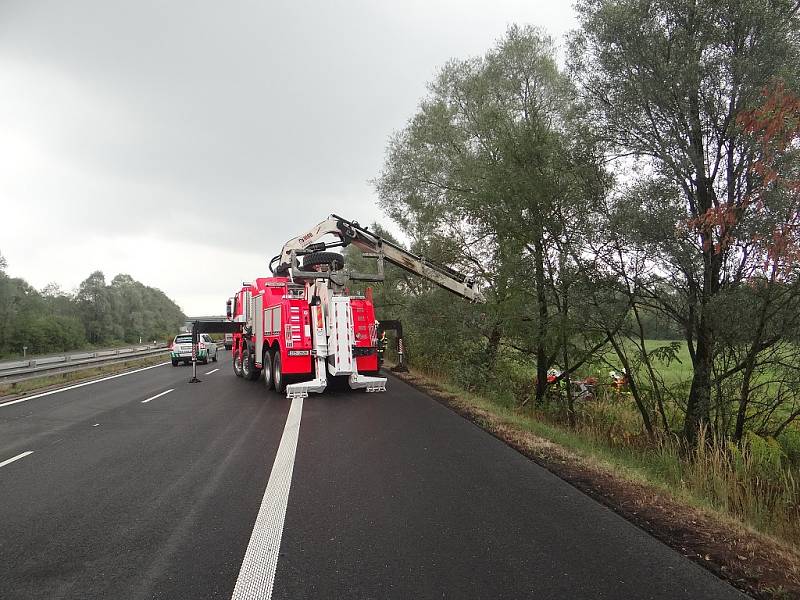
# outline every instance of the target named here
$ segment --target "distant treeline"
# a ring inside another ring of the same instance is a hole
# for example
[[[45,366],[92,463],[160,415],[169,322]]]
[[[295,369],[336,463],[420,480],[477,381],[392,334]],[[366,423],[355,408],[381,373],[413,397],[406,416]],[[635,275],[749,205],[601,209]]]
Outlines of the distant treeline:
[[[28,353],[40,353],[78,349],[82,347],[144,341],[162,340],[172,335],[185,322],[185,316],[179,307],[161,291],[147,286],[124,274],[119,274],[107,285],[103,272],[96,271],[83,281],[75,293],[66,293],[53,283],[39,292],[23,279],[10,277],[5,273],[6,261],[0,255],[0,357],[21,354],[23,346],[27,346]]]

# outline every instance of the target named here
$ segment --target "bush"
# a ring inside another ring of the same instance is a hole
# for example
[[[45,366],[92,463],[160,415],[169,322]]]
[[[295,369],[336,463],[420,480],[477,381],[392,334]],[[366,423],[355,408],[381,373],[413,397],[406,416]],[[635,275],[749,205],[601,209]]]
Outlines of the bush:
[[[793,428],[788,428],[778,436],[777,440],[791,465],[796,467],[800,467],[800,430]]]

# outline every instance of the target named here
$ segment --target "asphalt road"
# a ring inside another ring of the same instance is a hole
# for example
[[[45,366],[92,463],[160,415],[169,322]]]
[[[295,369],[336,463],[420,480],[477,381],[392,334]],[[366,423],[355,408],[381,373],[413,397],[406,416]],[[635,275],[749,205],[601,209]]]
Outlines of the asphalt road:
[[[391,379],[386,394],[331,392],[305,399],[302,414],[285,514],[277,525],[282,533],[271,598],[357,598],[716,599],[743,598],[737,591],[449,410],[400,381]],[[262,541],[260,509],[283,513],[280,505],[264,499],[275,482],[268,484],[292,403],[257,384],[234,378],[227,353],[221,352],[220,361],[198,369],[202,383],[189,385],[190,368],[164,366],[14,404],[0,405],[0,599],[25,598],[231,598],[251,539]],[[267,585],[255,597],[270,597]]]

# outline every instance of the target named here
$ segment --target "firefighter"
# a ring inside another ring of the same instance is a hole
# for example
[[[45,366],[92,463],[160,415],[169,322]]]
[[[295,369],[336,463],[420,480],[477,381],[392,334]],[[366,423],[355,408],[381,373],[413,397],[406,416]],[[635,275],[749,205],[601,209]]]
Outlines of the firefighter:
[[[557,386],[556,392],[559,396],[566,391],[566,379],[558,379],[562,375],[562,371],[556,368],[550,368],[547,373],[547,381],[548,385],[553,385]]]
[[[386,331],[381,328],[378,320],[375,320],[376,331],[379,331],[380,333],[377,343],[377,348],[379,368],[383,364],[385,351],[387,346],[387,342]]]
[[[617,397],[618,401],[625,392],[625,388],[628,383],[628,375],[624,367],[621,372],[617,372],[616,370],[612,370],[609,374],[612,380],[612,385],[614,386],[616,399]]]

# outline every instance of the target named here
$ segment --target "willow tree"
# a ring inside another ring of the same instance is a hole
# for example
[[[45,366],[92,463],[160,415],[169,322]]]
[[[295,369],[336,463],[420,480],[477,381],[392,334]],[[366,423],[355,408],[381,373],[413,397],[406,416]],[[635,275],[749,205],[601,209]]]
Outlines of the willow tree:
[[[566,321],[556,313],[569,305],[559,304],[556,297],[564,288],[559,277],[580,254],[578,229],[587,223],[588,205],[595,186],[602,187],[603,179],[590,144],[581,143],[575,133],[575,90],[557,66],[553,40],[534,27],[514,27],[483,57],[449,62],[429,87],[429,93],[405,129],[395,135],[389,146],[385,167],[376,185],[384,208],[404,228],[418,251],[479,274],[490,300],[485,312],[485,362],[492,364],[505,337],[516,341],[515,347],[535,357],[537,373],[536,399],[544,396],[547,370],[558,357],[564,338],[557,329]]]
[[[657,208],[657,218],[670,221],[661,232],[647,226],[649,214],[636,206],[620,206],[641,224],[638,241],[658,249],[653,280],[639,281],[653,305],[680,324],[688,343],[693,369],[684,425],[685,436],[694,441],[700,427],[709,423],[715,357],[719,349],[715,318],[721,297],[759,269],[753,249],[764,213],[756,214],[752,199],[759,183],[749,170],[761,151],[737,122],[737,115],[758,103],[761,89],[774,78],[781,77],[795,85],[799,66],[797,4],[794,0],[579,0],[577,5],[581,26],[573,40],[571,55],[574,71],[593,109],[590,116],[600,128],[612,152],[634,157],[645,176],[655,182],[663,201]],[[665,289],[679,290],[680,299],[658,292]]]

